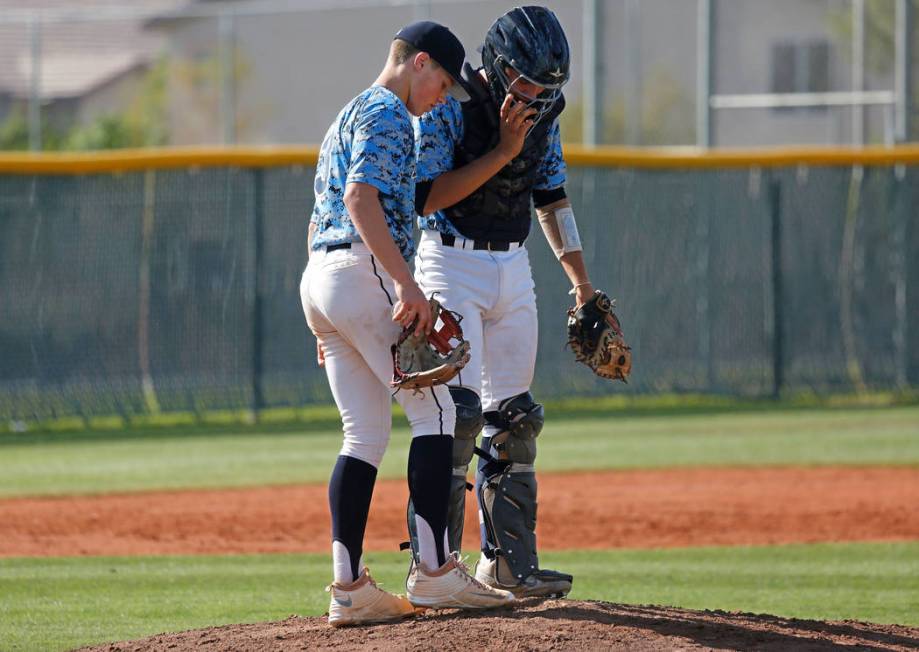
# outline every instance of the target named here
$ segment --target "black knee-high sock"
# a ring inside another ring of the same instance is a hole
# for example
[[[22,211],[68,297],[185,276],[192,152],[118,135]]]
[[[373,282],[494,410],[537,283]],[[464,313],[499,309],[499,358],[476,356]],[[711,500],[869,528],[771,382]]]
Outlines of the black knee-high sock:
[[[412,438],[408,461],[408,479],[410,494],[416,516],[422,517],[432,529],[439,567],[445,563],[449,552],[445,548],[448,506],[451,485],[453,437],[441,435],[427,435]]]
[[[356,458],[340,455],[333,470],[329,484],[329,501],[332,520],[332,539],[343,544],[348,549],[353,577],[357,578],[360,571],[358,567],[362,554],[362,546],[377,470],[374,466]]]

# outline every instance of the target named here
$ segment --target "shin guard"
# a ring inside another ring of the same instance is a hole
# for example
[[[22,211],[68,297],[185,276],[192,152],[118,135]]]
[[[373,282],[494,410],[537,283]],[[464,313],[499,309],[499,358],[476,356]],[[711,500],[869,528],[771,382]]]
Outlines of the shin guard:
[[[511,584],[519,582],[539,569],[535,536],[537,504],[537,483],[535,473],[526,471],[522,473],[506,472],[487,479],[481,484],[479,496],[489,549],[484,551],[487,556],[496,555],[499,572],[499,579],[502,583]]]

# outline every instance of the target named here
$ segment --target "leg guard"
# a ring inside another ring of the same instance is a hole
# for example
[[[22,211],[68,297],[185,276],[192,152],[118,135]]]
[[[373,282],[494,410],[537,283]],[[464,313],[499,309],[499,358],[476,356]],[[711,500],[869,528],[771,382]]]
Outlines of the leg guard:
[[[519,597],[534,596],[565,595],[571,590],[572,576],[539,568],[535,533],[537,510],[537,482],[533,466],[536,456],[536,439],[543,426],[542,406],[534,402],[530,394],[526,393],[501,403],[498,411],[486,413],[486,421],[500,430],[491,439],[491,453],[497,459],[480,465],[478,481],[478,496],[486,540],[476,577],[485,583],[511,590]]]
[[[490,541],[494,546],[492,552],[500,558],[498,579],[504,584],[511,585],[519,583],[538,568],[535,531],[537,506],[536,501],[537,490],[535,473],[513,473],[507,472],[490,479],[481,486],[479,499],[483,508],[483,514]]]
[[[465,495],[468,488],[466,477],[468,466],[473,456],[476,438],[484,423],[480,399],[476,393],[464,387],[448,387],[456,408],[456,422],[453,445],[453,468],[447,518],[447,532],[449,552],[460,551],[464,527],[465,509]],[[417,562],[418,541],[414,523],[413,506],[409,500],[407,516],[411,547]]]

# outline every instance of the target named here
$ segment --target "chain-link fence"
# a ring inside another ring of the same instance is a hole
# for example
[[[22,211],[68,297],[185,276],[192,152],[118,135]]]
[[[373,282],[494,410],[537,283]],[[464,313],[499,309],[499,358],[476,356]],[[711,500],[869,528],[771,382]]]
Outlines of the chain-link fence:
[[[623,326],[634,351],[635,371],[628,387],[599,380],[573,361],[563,342],[568,283],[538,229],[528,241],[537,286],[540,338],[534,394],[542,398],[622,392],[709,392],[762,397],[785,391],[851,391],[915,387],[919,381],[919,227],[918,166],[795,166],[766,168],[748,167],[697,170],[575,166],[568,182],[594,284],[618,297]],[[298,286],[306,258],[305,235],[312,198],[313,169],[306,165],[259,168],[189,166],[172,169],[78,175],[0,175],[0,419],[21,419],[288,406],[330,401],[327,385],[300,307]]]

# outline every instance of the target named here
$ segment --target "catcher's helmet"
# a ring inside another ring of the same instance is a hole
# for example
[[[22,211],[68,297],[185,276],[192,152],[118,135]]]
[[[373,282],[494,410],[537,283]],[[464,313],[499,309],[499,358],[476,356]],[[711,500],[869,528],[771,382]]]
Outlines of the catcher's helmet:
[[[555,14],[545,7],[528,6],[515,8],[496,20],[487,33],[482,50],[482,59],[492,96],[500,106],[510,86],[505,66],[515,69],[525,80],[546,88],[537,98],[530,98],[529,105],[537,109],[534,124],[548,112],[561,95],[561,88],[569,79],[570,54],[567,38]]]

